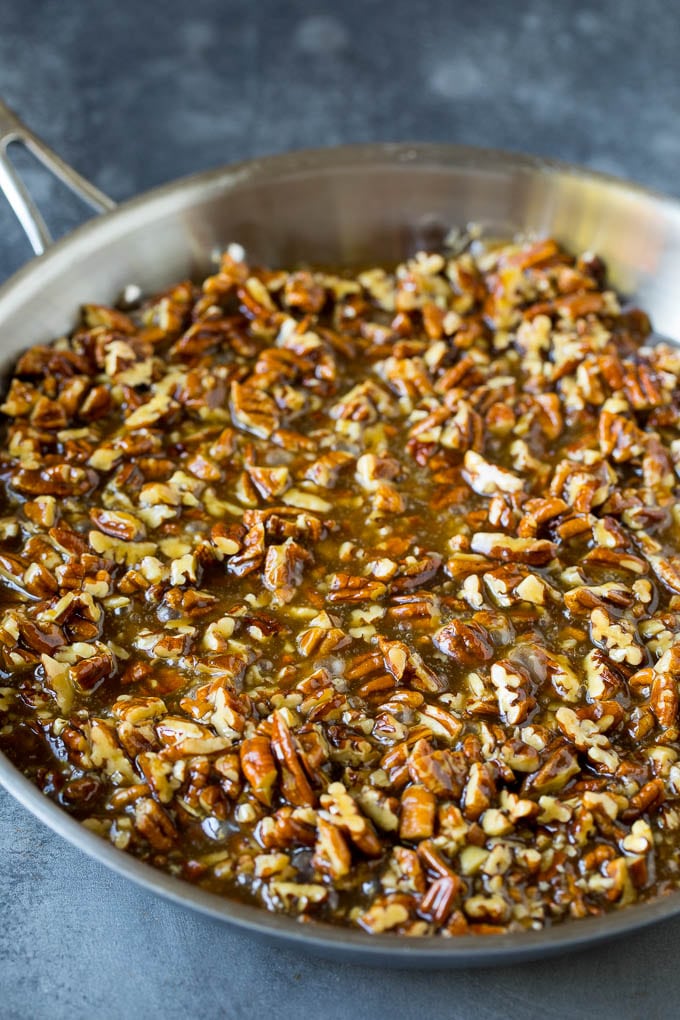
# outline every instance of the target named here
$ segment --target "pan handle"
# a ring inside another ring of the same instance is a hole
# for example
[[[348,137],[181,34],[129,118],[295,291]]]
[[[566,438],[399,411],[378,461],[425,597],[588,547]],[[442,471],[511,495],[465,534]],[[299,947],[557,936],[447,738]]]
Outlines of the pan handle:
[[[7,149],[11,143],[21,143],[53,174],[76,195],[98,212],[105,212],[114,209],[116,203],[73,169],[26,127],[7,105],[0,101],[0,190],[5,196],[23,228],[36,255],[42,254],[54,241],[41,214],[8,156]]]

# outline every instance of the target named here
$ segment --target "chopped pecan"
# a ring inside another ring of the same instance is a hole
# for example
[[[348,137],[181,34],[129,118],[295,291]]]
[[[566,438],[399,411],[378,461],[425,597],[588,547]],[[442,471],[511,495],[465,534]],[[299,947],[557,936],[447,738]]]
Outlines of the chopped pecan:
[[[511,472],[488,462],[485,458],[472,450],[468,450],[465,454],[464,460],[463,477],[473,490],[481,495],[493,495],[497,493],[510,493],[522,491],[524,484],[523,480]]]
[[[248,386],[233,382],[231,387],[230,398],[230,403],[232,418],[235,426],[264,439],[268,438],[281,425],[281,419],[275,402],[267,393],[252,386]]]
[[[358,919],[360,926],[369,932],[376,934],[393,930],[405,924],[410,920],[414,904],[412,899],[405,895],[393,895],[376,899],[370,908],[361,914]]]
[[[407,684],[419,690],[431,693],[435,693],[445,690],[448,686],[447,681],[424,663],[422,657],[407,646],[404,642],[390,641],[380,636],[378,642],[383,658],[386,670],[399,682]]]
[[[371,857],[378,857],[382,852],[382,846],[370,821],[360,812],[354,799],[348,792],[342,783],[336,782],[329,785],[326,794],[321,794],[320,803],[323,810],[319,812],[319,817],[325,819],[345,832],[361,852]]]
[[[500,533],[479,532],[473,535],[471,542],[471,548],[473,552],[495,559],[511,562],[525,563],[534,566],[541,566],[546,564],[555,556],[557,549],[556,544],[544,539],[516,538]]]
[[[140,798],[135,805],[135,826],[140,833],[151,845],[156,851],[168,851],[174,846],[178,837],[177,831],[169,815],[160,805],[150,798]]]
[[[432,921],[438,926],[444,925],[449,918],[464,887],[464,883],[458,876],[448,875],[435,880],[421,900],[418,910],[420,915]]]
[[[70,672],[71,678],[81,690],[91,691],[103,680],[113,675],[117,666],[113,653],[108,649],[89,658],[83,659],[71,667]]]
[[[433,636],[433,642],[440,651],[454,659],[458,663],[464,665],[474,665],[487,661],[493,657],[494,651],[494,645],[487,630],[479,624],[473,621],[466,623],[459,620],[452,620]]]
[[[516,725],[526,720],[528,716],[536,704],[536,700],[530,693],[530,677],[527,671],[520,666],[507,660],[500,660],[491,666],[491,679],[496,691],[500,714],[504,721],[511,725]]]
[[[327,597],[328,601],[335,603],[348,602],[375,601],[381,598],[387,591],[386,585],[381,582],[345,573],[339,573],[331,576],[329,583],[329,589]]]
[[[133,514],[122,511],[111,511],[93,507],[90,511],[90,519],[105,534],[128,541],[134,541],[146,538],[146,529],[142,521],[138,520]]]
[[[654,673],[654,678],[652,682],[650,696],[650,706],[660,726],[665,729],[673,727],[677,730],[679,701],[678,686],[678,680],[671,674],[658,671],[658,666]]]
[[[281,545],[270,545],[266,552],[263,574],[264,585],[275,594],[279,602],[286,603],[292,599],[295,593],[295,589],[300,585],[305,566],[314,561],[311,554],[291,538]]]
[[[299,755],[290,729],[281,712],[276,712],[273,717],[271,747],[282,771],[281,784],[281,791],[286,800],[295,805],[313,805],[316,799],[311,787],[302,767]]]
[[[98,477],[93,470],[62,463],[39,469],[20,468],[12,475],[11,486],[19,493],[31,496],[52,496],[60,498],[84,495],[96,487]]]
[[[256,798],[262,803],[268,806],[272,803],[273,791],[278,775],[269,739],[265,736],[257,734],[242,741],[239,752],[241,765],[244,775],[251,787]]]
[[[351,868],[351,854],[341,829],[320,817],[317,824],[318,836],[313,859],[314,866],[320,870],[327,872],[332,878],[337,879],[341,878],[348,874]]]
[[[593,642],[604,649],[613,662],[624,663],[633,666],[640,666],[644,659],[644,649],[640,646],[635,626],[629,621],[624,619],[616,620],[602,605],[592,610],[590,618],[591,624],[591,635]]]
[[[529,775],[523,787],[529,792],[534,792],[540,795],[558,792],[564,788],[571,778],[580,771],[576,756],[563,744],[552,752],[538,771]]]
[[[402,793],[399,834],[401,839],[411,841],[418,841],[433,836],[436,814],[436,795],[422,785],[411,785]]]
[[[463,797],[463,812],[468,819],[477,820],[480,816],[491,804],[496,792],[496,782],[491,766],[474,762],[471,766]]]
[[[296,641],[299,651],[306,657],[324,657],[334,650],[342,648],[351,642],[351,638],[339,627],[312,626],[301,632],[297,637]]]
[[[287,806],[280,809],[271,815],[266,815],[259,823],[255,831],[256,837],[261,846],[268,850],[277,849],[285,849],[295,847],[313,847],[316,841],[316,818],[301,816],[295,813],[295,809]]]
[[[421,739],[413,747],[408,764],[409,774],[414,784],[421,785],[439,797],[460,797],[464,785],[467,769],[465,759],[461,752],[453,752],[447,749],[441,751],[433,750],[427,740]]]

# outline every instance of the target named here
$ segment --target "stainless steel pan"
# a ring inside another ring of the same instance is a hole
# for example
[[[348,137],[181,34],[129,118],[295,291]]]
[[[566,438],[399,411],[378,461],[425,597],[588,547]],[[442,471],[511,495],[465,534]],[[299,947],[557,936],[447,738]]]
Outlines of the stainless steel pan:
[[[675,293],[680,277],[680,203],[622,181],[566,165],[520,155],[450,145],[363,145],[276,156],[202,173],[155,190],[115,208],[114,203],[65,164],[0,103],[0,185],[20,219],[38,256],[0,289],[0,360],[7,365],[25,347],[71,329],[80,302],[113,300],[128,282],[152,291],[180,278],[207,272],[212,250],[237,239],[255,259],[275,265],[301,261],[337,264],[397,260],[421,246],[439,244],[450,228],[474,222],[497,236],[520,231],[553,235],[573,250],[593,249],[607,261],[614,284],[650,312],[658,333],[680,338],[680,301]],[[621,934],[680,912],[680,894],[600,918],[569,922],[542,932],[506,936],[405,940],[295,921],[210,894],[160,872],[119,851],[77,823],[43,795],[0,754],[0,783],[33,813],[62,836],[108,866],[152,891],[258,934],[325,955],[375,964],[448,967],[493,964],[559,953]],[[55,245],[6,154],[8,144],[21,141],[69,187],[103,214]]]

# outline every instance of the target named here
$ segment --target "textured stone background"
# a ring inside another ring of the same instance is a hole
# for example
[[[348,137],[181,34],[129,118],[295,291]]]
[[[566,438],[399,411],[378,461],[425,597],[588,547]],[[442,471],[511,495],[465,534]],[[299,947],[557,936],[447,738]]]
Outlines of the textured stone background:
[[[447,140],[530,151],[590,164],[680,194],[680,76],[677,41],[680,18],[669,0],[602,0],[598,4],[483,0],[477,2],[353,0],[338,4],[277,0],[163,1],[0,0],[0,94],[63,156],[118,200],[176,176],[256,154],[349,141],[400,139]],[[321,962],[264,945],[144,893],[70,848],[0,792],[0,1017],[4,1020],[143,1018],[292,1017],[505,1018],[670,1018],[678,1016],[680,921],[661,925],[612,945],[549,962],[476,972],[398,974]],[[81,214],[76,204],[21,157],[19,161],[56,234],[75,226]],[[0,202],[0,280],[28,257],[27,245],[4,203]]]

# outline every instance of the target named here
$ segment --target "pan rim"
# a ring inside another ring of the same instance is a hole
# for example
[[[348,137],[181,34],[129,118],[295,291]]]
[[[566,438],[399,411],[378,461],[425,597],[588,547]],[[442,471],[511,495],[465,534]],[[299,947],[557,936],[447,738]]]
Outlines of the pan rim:
[[[59,262],[64,254],[73,251],[92,234],[117,221],[122,225],[142,210],[151,212],[183,191],[187,195],[231,190],[251,181],[290,177],[313,170],[329,172],[341,168],[363,170],[401,167],[408,168],[418,164],[446,171],[474,169],[486,173],[514,171],[528,175],[564,177],[583,183],[597,182],[633,198],[658,204],[680,221],[680,198],[629,179],[574,163],[521,151],[451,143],[401,142],[358,143],[312,148],[303,148],[222,165],[182,176],[139,193],[117,204],[113,209],[93,216],[58,240],[41,255],[33,256],[0,286],[0,328],[5,303],[39,266],[46,267]]]
[[[4,754],[0,753],[0,783],[8,793],[55,833],[122,876],[171,901],[254,934],[312,952],[338,955],[361,964],[433,967],[491,966],[585,948],[599,941],[627,934],[680,913],[680,891],[599,917],[562,922],[552,927],[506,935],[409,938],[391,935],[374,935],[321,922],[302,924],[292,918],[211,893],[157,869],[121,851],[91,831],[40,792]],[[431,142],[384,142],[297,150],[229,164],[182,177],[144,192],[85,223],[54,244],[45,254],[32,258],[0,287],[0,330],[5,316],[21,305],[37,270],[49,267],[56,276],[65,260],[84,254],[101,229],[117,220],[121,230],[144,209],[148,217],[157,216],[178,193],[184,193],[187,206],[194,197],[229,191],[251,181],[291,177],[308,172],[332,172],[341,168],[377,172],[386,168],[422,166],[445,172],[474,169],[481,173],[521,172],[531,175],[557,175],[585,182],[595,181],[635,198],[659,205],[680,222],[680,200],[649,187],[579,165],[515,151]]]

